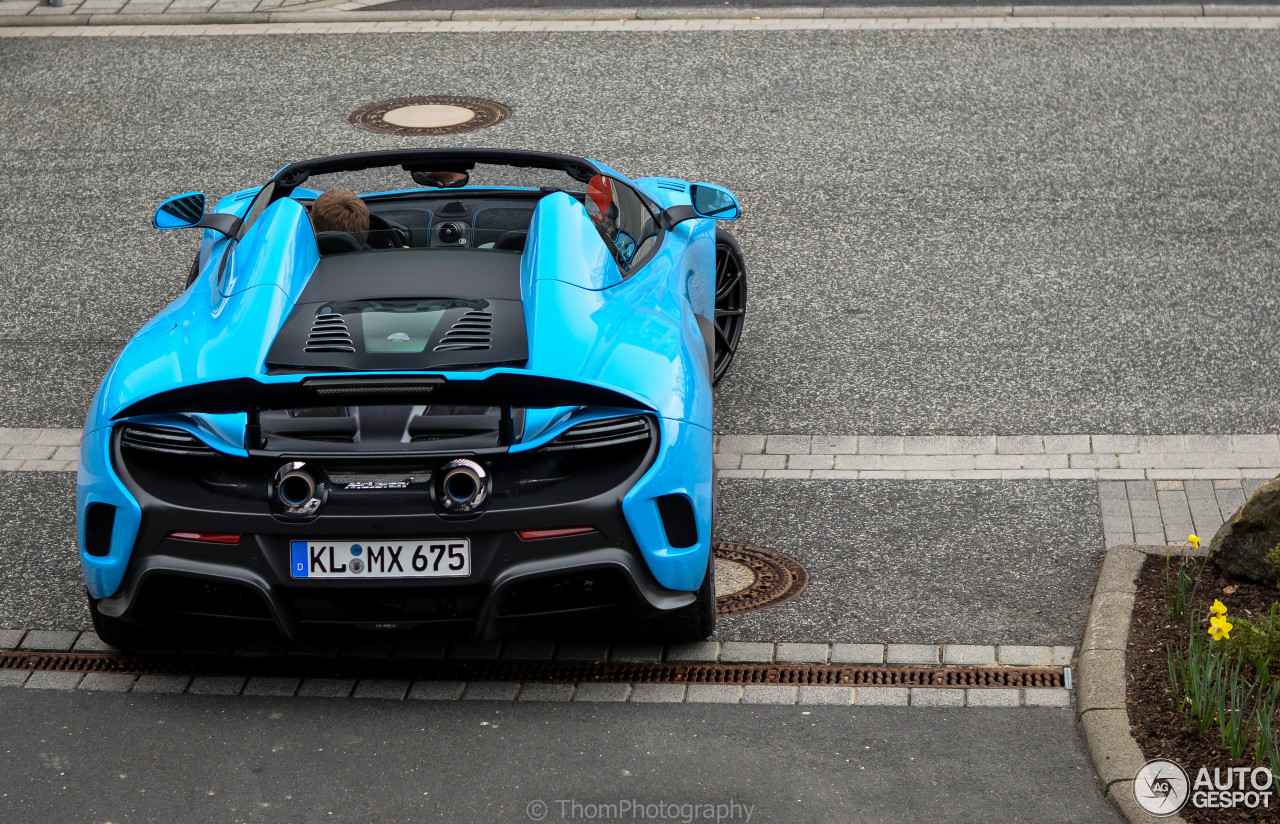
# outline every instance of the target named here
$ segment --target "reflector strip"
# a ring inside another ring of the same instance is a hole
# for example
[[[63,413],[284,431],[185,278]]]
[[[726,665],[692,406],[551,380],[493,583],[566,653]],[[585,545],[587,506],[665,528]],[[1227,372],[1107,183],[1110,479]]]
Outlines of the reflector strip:
[[[176,539],[203,542],[225,544],[236,544],[240,542],[242,534],[216,533],[175,531],[170,533],[169,537]]]
[[[563,537],[588,533],[596,531],[594,527],[587,526],[547,529],[521,530],[518,533],[523,540],[534,540],[558,537]]]

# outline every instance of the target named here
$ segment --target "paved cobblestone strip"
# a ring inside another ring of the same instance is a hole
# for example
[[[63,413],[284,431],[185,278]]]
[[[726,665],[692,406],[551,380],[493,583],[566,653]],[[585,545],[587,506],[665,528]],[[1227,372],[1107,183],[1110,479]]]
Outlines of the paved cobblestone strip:
[[[32,672],[0,670],[0,685],[50,689],[214,695],[248,695],[435,700],[587,701],[665,703],[817,704],[983,707],[1071,707],[1071,689],[1002,689],[676,684],[475,682],[273,678],[226,676],[144,675],[110,673]],[[763,643],[711,641],[680,645],[514,640],[503,642],[440,642],[412,647],[411,654],[419,659],[500,660],[519,662],[542,660],[642,663],[716,663],[903,664],[973,666],[1073,666],[1076,648],[1068,646]],[[0,630],[0,649],[99,652],[111,650],[92,632]]]
[[[1264,480],[1260,479],[1220,480],[1099,482],[1099,500],[1103,523],[1104,542],[1107,547],[1134,545],[1180,546],[1187,543],[1190,534],[1200,535],[1206,547],[1210,538],[1235,512]]]
[[[1089,17],[1085,16],[1037,17],[941,17],[814,19],[794,18],[724,19],[517,20],[479,20],[341,21],[306,22],[311,14],[270,15],[281,22],[256,22],[261,16],[254,11],[233,22],[211,22],[208,14],[194,15],[199,22],[165,14],[126,16],[89,14],[85,24],[31,25],[24,16],[0,15],[0,37],[200,36],[274,34],[446,33],[614,31],[635,32],[849,30],[1036,29],[1280,29],[1280,17],[1252,16]],[[349,11],[338,14],[360,14]]]
[[[722,478],[855,479],[1078,479],[1111,481],[1268,479],[1280,474],[1280,436],[1273,434],[1240,434],[1232,435],[1021,435],[1013,436],[723,435],[716,437],[716,463]],[[0,428],[0,471],[73,471],[79,458],[79,429]]]

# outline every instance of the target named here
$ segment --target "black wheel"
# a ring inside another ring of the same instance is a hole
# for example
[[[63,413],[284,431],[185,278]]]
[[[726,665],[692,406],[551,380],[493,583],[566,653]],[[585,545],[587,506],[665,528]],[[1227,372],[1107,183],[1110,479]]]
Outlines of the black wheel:
[[[97,607],[98,601],[85,592],[95,632],[104,643],[121,650],[132,651],[144,651],[162,649],[167,636],[147,630],[135,624],[123,621],[101,614]]]
[[[716,250],[715,339],[713,382],[718,382],[729,368],[741,338],[745,318],[747,287],[745,264],[741,250],[736,240],[726,232],[718,230],[716,237]]]

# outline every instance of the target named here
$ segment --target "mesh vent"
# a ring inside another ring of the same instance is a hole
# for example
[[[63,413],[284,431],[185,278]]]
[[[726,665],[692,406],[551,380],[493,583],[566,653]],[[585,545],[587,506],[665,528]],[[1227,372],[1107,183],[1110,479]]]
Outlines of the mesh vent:
[[[683,193],[687,190],[687,186],[684,182],[673,180],[660,180],[655,185],[659,188],[670,191]]]
[[[549,451],[601,447],[649,439],[650,433],[648,423],[643,416],[616,418],[593,421],[572,427],[543,449]]]
[[[331,352],[345,352],[352,353],[356,351],[344,318],[340,313],[323,313],[317,315],[303,350],[308,353]]]
[[[122,430],[121,443],[123,447],[166,454],[183,455],[213,455],[215,451],[196,437],[182,430],[176,428],[140,425],[128,425]]]
[[[478,310],[471,310],[462,315],[442,337],[440,341],[434,348],[435,352],[450,351],[487,350],[491,347],[492,329],[492,313]]]

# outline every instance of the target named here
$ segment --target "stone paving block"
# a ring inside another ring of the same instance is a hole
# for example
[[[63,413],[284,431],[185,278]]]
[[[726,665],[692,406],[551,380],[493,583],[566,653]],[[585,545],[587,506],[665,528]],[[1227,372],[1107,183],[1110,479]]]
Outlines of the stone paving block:
[[[188,694],[213,695],[239,695],[245,686],[247,679],[239,676],[195,676],[187,688]]]
[[[83,674],[76,672],[48,671],[31,672],[24,685],[27,688],[63,690],[74,690],[83,678]]]
[[[1021,706],[1021,690],[1011,689],[967,689],[965,698],[967,707],[1014,707]]]
[[[1075,654],[1075,648],[1071,646],[1053,646],[1053,666],[1070,666],[1073,662]]]
[[[663,661],[663,646],[659,644],[635,643],[622,643],[614,645],[610,651],[609,660],[615,662],[644,663],[657,663]]]
[[[553,659],[555,651],[555,641],[551,639],[513,639],[505,642],[502,649],[501,660],[536,661],[548,661]]]
[[[902,454],[904,445],[902,436],[859,436],[858,445],[858,454],[875,455],[883,455]]]
[[[1092,435],[1092,452],[1097,453],[1132,453],[1138,451],[1138,435]]]
[[[575,688],[574,684],[568,683],[545,683],[536,682],[521,684],[517,700],[524,702],[567,702],[572,700]]]
[[[973,455],[986,454],[994,454],[997,450],[996,436],[949,436],[949,451],[954,454],[969,454]]]
[[[1091,439],[1089,435],[1044,435],[1045,452],[1058,454],[1081,453],[1087,453],[1091,451]]]
[[[763,455],[743,455],[741,461],[741,468],[745,470],[779,470],[785,468],[787,459],[787,455],[778,455],[767,454]]]
[[[78,633],[73,631],[55,631],[33,630],[27,632],[21,643],[21,649],[28,650],[53,651],[67,651],[71,650],[77,638]]]
[[[1144,470],[1154,468],[1165,468],[1165,455],[1161,453],[1122,453],[1117,456],[1120,469],[1139,469]],[[1141,480],[1136,478],[1132,480]]]
[[[722,435],[719,440],[719,448],[721,452],[741,454],[759,454],[764,452],[765,436]]]
[[[835,686],[801,685],[797,701],[800,705],[837,705],[846,706],[855,703],[855,692],[859,693],[863,688],[855,689],[851,687]]]
[[[577,684],[573,697],[574,702],[623,702],[627,701],[631,688],[631,684],[621,683],[603,683],[586,682]]]
[[[418,681],[413,684],[408,695],[408,699],[433,701],[438,700],[457,700],[461,698],[464,689],[467,685],[460,681]]]
[[[917,471],[926,469],[926,455],[889,455],[879,457],[881,468],[885,470],[906,470]]]
[[[454,641],[450,643],[447,655],[449,659],[460,660],[496,660],[499,656],[501,648],[501,641]]]
[[[1195,453],[1226,452],[1231,451],[1231,438],[1227,435],[1185,435],[1186,451]]]
[[[1080,720],[1092,759],[1095,773],[1106,785],[1117,780],[1132,780],[1145,758],[1131,735],[1127,712],[1123,709],[1101,710],[1083,713]],[[1040,690],[1028,690],[1029,694]]]
[[[293,696],[300,687],[300,679],[285,677],[252,677],[247,682],[243,690],[243,695],[250,696]]]
[[[884,660],[884,644],[863,644],[839,643],[832,645],[830,657],[831,663],[850,664],[882,664]]]
[[[48,460],[52,458],[56,448],[52,446],[46,446],[30,444],[11,447],[6,456],[8,460],[21,460],[25,461]]]
[[[1069,468],[1073,462],[1081,458],[1094,458],[1103,456],[1053,454],[1035,455],[1020,455],[1020,462],[1022,467],[1030,469],[1062,469]]]
[[[633,684],[629,701],[635,703],[679,703],[685,700],[686,686],[677,684]]]
[[[966,690],[962,689],[932,688],[910,688],[909,702],[911,706],[932,707],[964,707],[965,694]]]
[[[937,645],[905,644],[888,644],[886,651],[886,664],[939,664],[939,650]]]
[[[714,465],[716,469],[735,469],[739,468],[741,460],[741,455],[731,453],[727,454],[718,453],[714,455]]]
[[[1134,599],[1132,593],[1109,591],[1097,591],[1092,601],[1082,649],[1087,650],[1108,649],[1124,651],[1127,647],[1129,620],[1132,611]],[[1049,659],[1050,664],[1054,657],[1051,652]]]
[[[145,674],[139,676],[132,689],[133,693],[158,694],[179,694],[184,692],[191,681],[191,677],[184,675],[169,675]]]
[[[834,455],[828,454],[815,454],[813,455],[788,455],[787,460],[787,468],[792,469],[825,470],[834,469]]]
[[[975,457],[968,455],[925,455],[925,469],[930,470],[950,470],[971,471],[975,469]]]
[[[780,643],[776,645],[775,662],[826,664],[828,659],[829,647],[825,644],[803,643]]]
[[[764,479],[780,479],[791,480],[810,479],[812,470],[771,469],[764,471]]]
[[[26,630],[16,630],[4,629],[0,631],[0,649],[18,649]]]
[[[1233,480],[1221,480],[1211,481],[1215,490],[1234,490],[1242,488],[1239,480],[1231,479]]]
[[[860,706],[907,706],[909,702],[909,689],[901,687],[857,687],[855,703]]]
[[[1075,468],[1101,469],[1106,468],[1117,468],[1119,465],[1117,456],[1113,454],[1074,454],[1069,456],[1070,460],[1070,467]]]
[[[26,681],[30,674],[28,671],[16,670],[0,670],[0,687],[19,687]]]
[[[1138,437],[1138,448],[1139,452],[1160,453],[1179,453],[1185,451],[1185,444],[1182,435],[1157,435],[1151,436],[1143,435]]]
[[[1025,706],[1050,707],[1061,707],[1066,708],[1071,706],[1070,691],[1066,689],[1026,689],[1024,693]]]
[[[746,470],[740,469],[738,470],[721,470],[718,476],[720,480],[735,479],[762,479],[764,476],[764,470]]]
[[[727,641],[722,644],[721,655],[721,662],[746,663],[771,663],[773,660],[774,644],[758,642],[747,642]]]
[[[1083,468],[1071,468],[1067,469],[1051,469],[1047,470],[1048,478],[1052,480],[1088,480],[1096,478],[1096,473],[1101,470]]]
[[[91,631],[81,632],[72,649],[78,652],[107,652],[114,651],[115,648],[99,639],[95,632]]]
[[[1127,495],[1131,502],[1137,500],[1155,500],[1156,496],[1156,490],[1154,484],[1149,482],[1135,481],[1125,482]]]
[[[997,657],[1000,664],[1007,666],[1052,666],[1052,647],[1036,646],[1008,645],[998,645],[997,650]]]
[[[0,427],[0,445],[13,446],[30,444],[36,441],[39,437],[42,431],[37,428],[22,428]]]
[[[556,652],[555,660],[579,662],[605,662],[608,658],[609,646],[607,642],[585,641],[561,641]]]
[[[1098,491],[1100,499],[1119,500],[1128,501],[1128,492],[1124,483],[1116,482],[1102,482],[1098,484]]]
[[[692,684],[687,687],[686,703],[738,703],[741,698],[742,690],[741,686]]]
[[[410,687],[410,682],[406,680],[390,679],[360,679],[351,695],[355,698],[361,698],[391,700],[400,700],[404,699]]]
[[[668,645],[665,652],[665,660],[669,662],[714,662],[719,660],[721,644],[715,641],[695,642]]]
[[[943,455],[949,453],[949,440],[947,436],[904,436],[903,453],[909,455]]]
[[[1023,456],[1015,454],[999,454],[995,455],[975,455],[975,470],[1015,470],[1021,468]]]
[[[1274,453],[1280,450],[1280,438],[1273,434],[1248,435],[1240,434],[1231,436],[1232,451],[1241,452],[1255,452]]]
[[[812,451],[817,454],[852,455],[858,452],[856,436],[813,436],[811,446]]]
[[[1045,445],[1041,435],[1003,435],[997,437],[997,444],[998,452],[1002,454],[1036,454],[1045,452]]]
[[[511,701],[517,697],[520,685],[518,682],[468,682],[463,693],[463,700]]]
[[[995,647],[988,645],[970,645],[948,644],[943,646],[943,663],[948,665],[971,666],[994,665],[996,661]]]
[[[1080,655],[1078,679],[1075,684],[1078,706],[1081,712],[1092,710],[1124,710],[1126,702],[1125,652],[1121,650],[1083,650]]]
[[[747,704],[796,704],[799,697],[799,687],[783,685],[746,685],[744,689],[742,703]]]
[[[811,436],[805,435],[771,435],[766,436],[765,452],[772,454],[808,454],[811,449]]]
[[[301,697],[320,698],[348,698],[356,687],[356,681],[352,679],[315,678],[306,678],[298,688],[297,695]]]
[[[87,673],[78,686],[78,690],[124,693],[128,692],[136,679],[135,675],[127,673]]]

